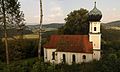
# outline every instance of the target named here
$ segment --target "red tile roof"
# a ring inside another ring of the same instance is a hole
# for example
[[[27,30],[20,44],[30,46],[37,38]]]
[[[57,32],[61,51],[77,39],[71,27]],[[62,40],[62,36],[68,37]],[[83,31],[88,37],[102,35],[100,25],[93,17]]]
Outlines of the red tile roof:
[[[44,48],[52,49],[56,49],[56,51],[61,52],[71,52],[86,53],[92,53],[93,52],[93,48],[92,43],[89,42],[88,35],[52,35],[49,42],[44,45]]]

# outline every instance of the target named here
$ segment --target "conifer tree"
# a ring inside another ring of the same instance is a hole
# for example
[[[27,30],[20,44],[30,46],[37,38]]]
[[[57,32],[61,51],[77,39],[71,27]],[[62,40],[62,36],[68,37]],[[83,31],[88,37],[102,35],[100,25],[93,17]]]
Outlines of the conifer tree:
[[[0,0],[0,23],[3,27],[4,33],[5,42],[6,56],[6,61],[8,65],[9,63],[9,53],[8,49],[9,51],[8,46],[8,42],[7,37],[8,39],[7,30],[7,29],[14,28],[19,28],[19,29],[23,28],[24,24],[25,19],[24,21],[24,15],[22,11],[20,11],[20,2],[17,1],[19,0]]]

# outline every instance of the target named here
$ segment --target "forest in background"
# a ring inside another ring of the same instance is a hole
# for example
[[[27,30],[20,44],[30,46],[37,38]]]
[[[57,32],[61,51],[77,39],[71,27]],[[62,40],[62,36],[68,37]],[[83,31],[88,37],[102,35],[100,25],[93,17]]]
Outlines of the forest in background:
[[[119,38],[120,31],[118,30],[108,29],[104,29],[106,28],[102,27],[102,59],[101,57],[100,61],[93,61],[88,63],[74,64],[70,65],[66,64],[59,64],[55,65],[50,63],[45,63],[44,64],[43,57],[39,60],[37,57],[37,43],[38,39],[24,39],[21,41],[20,39],[14,40],[10,40],[9,42],[10,60],[9,71],[8,69],[5,60],[5,53],[4,44],[1,40],[0,45],[0,72],[33,72],[119,72],[120,66],[120,36]],[[49,40],[50,35],[55,34],[59,33],[58,32],[57,30],[52,30],[54,31],[48,31],[43,34],[42,43],[43,41],[42,45],[47,41]],[[24,47],[20,48],[21,44]],[[43,56],[43,52],[42,51],[42,55]]]
[[[40,60],[37,56],[38,56],[38,43],[39,39],[37,38],[25,38],[24,36],[27,34],[37,34],[39,33],[37,29],[34,31],[30,29],[25,25],[24,21],[24,15],[22,11],[20,11],[20,2],[19,4],[18,0],[13,0],[12,2],[9,0],[1,0],[0,3],[0,15],[1,13],[0,22],[0,31],[1,29],[0,36],[0,72],[119,72],[120,68],[120,31],[118,27],[118,26],[113,27],[114,22],[113,21],[111,27],[106,27],[104,26],[105,24],[101,26],[102,40],[102,49],[101,51],[102,55],[100,60],[98,61],[94,61],[96,60],[86,63],[82,63],[78,64],[74,63],[71,65],[69,65],[65,63],[57,64],[45,63],[43,59],[44,55],[43,54],[43,48],[41,48],[41,56]],[[80,10],[76,10],[72,12],[68,15],[68,18],[65,18],[66,23],[59,28],[56,26],[58,29],[54,29],[56,27],[53,25],[52,25],[54,28],[49,30],[43,30],[42,37],[42,46],[47,42],[48,42],[50,36],[54,34],[87,34],[88,32],[88,20],[86,14],[89,12],[85,9],[81,8]],[[2,34],[5,34],[5,37],[3,37],[4,35]],[[106,25],[106,26],[110,26],[110,25]],[[7,59],[5,58],[9,58],[9,60]],[[49,27],[48,25],[47,29]],[[10,57],[5,57],[8,56]],[[8,33],[8,37],[7,35]],[[8,42],[7,40],[8,38]],[[5,40],[5,44],[4,42]]]

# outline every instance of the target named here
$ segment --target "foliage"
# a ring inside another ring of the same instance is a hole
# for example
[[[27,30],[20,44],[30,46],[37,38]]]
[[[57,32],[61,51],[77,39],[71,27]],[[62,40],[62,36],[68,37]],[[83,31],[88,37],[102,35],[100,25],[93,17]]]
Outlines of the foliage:
[[[44,63],[43,60],[40,60],[36,58],[29,59],[17,61],[15,61],[12,63],[7,67],[5,63],[0,62],[0,71],[3,72],[7,72],[5,71],[9,72],[7,71],[14,72],[119,72],[120,66],[120,58],[114,58],[115,55],[110,56],[112,55],[105,57],[106,58],[99,60],[101,61],[95,61],[95,60],[91,62],[86,63],[76,64],[75,63],[71,65],[65,64],[58,64]],[[9,70],[8,68],[9,66]]]
[[[7,37],[8,39],[7,32],[8,27],[9,29],[14,28],[19,28],[20,30],[24,28],[24,15],[20,10],[20,2],[19,4],[18,0],[11,0],[13,1],[9,0],[0,0],[0,24],[2,28],[0,29],[4,30],[4,33],[5,37],[4,35],[5,40],[4,38],[5,43],[5,47],[6,51],[5,50],[6,54],[6,61],[8,65],[9,63],[9,53],[8,42]]]
[[[30,72],[33,64],[35,63],[36,59],[26,59],[28,60],[24,60],[16,61],[7,66],[6,64],[2,63],[1,62],[2,66],[0,66],[0,71],[3,72]]]
[[[8,72],[10,70],[12,72],[119,72],[120,68],[120,42],[119,40],[113,41],[115,40],[108,40],[102,39],[102,59],[99,61],[94,61],[86,63],[76,64],[75,63],[71,65],[65,64],[58,64],[44,63],[42,57],[41,60],[39,60],[35,58],[31,58],[37,56],[37,53],[36,40],[24,40],[22,41],[24,45],[23,44],[23,48],[19,49],[18,45],[19,46],[20,45],[19,40],[15,41],[9,41],[10,49],[10,57],[12,61],[11,60],[11,64],[7,67],[6,63],[0,62],[0,72]],[[0,60],[5,56],[1,49],[3,48],[1,47],[0,50],[0,58],[1,56]],[[3,58],[2,61],[5,61]],[[0,44],[2,44],[2,42],[0,42]],[[45,39],[47,36],[46,34],[46,36]],[[27,59],[30,58],[32,59]],[[46,39],[45,40],[46,42]],[[0,45],[1,46],[3,45]]]
[[[13,37],[11,41],[11,38],[8,42],[9,46],[9,50],[10,56],[9,54],[10,58],[10,61],[18,61],[18,60],[30,58],[38,56],[37,55],[37,48],[38,44],[37,46],[38,42],[38,39],[26,39],[16,38],[15,40]],[[1,39],[0,42],[0,61],[6,62],[4,61],[6,61],[5,58],[5,52],[4,43]],[[42,40],[42,46],[47,40],[49,35],[45,34],[44,33]],[[42,47],[42,51],[41,55],[43,56],[43,49]],[[50,32],[50,34],[53,33],[55,32]]]
[[[67,18],[65,18],[66,23],[65,24],[62,28],[59,29],[59,32],[63,34],[88,34],[88,27],[89,27],[88,14],[87,16],[88,12],[86,9],[81,8],[80,10],[75,10],[69,14],[68,13]]]
[[[22,11],[20,11],[20,2],[19,4],[18,0],[11,0],[13,1],[9,0],[4,0],[4,5],[6,6],[4,6],[6,18],[6,24],[7,28],[10,27],[8,28],[13,28],[20,27],[20,29],[23,24],[24,26],[24,20],[25,22],[24,17],[24,15]],[[0,23],[2,26],[3,22],[3,8],[2,10],[3,7],[2,0],[0,0]]]
[[[36,55],[37,51],[37,46],[35,45],[37,45],[36,41],[37,43],[36,39],[29,40],[25,39],[22,40],[22,41],[18,39],[16,42],[16,40],[14,41],[9,41],[9,47],[10,59],[11,61],[24,59],[27,58],[36,57],[37,53]]]
[[[100,61],[94,61],[86,63],[76,64],[75,63],[71,65],[60,63],[62,64],[58,64],[44,63],[43,58],[41,58],[41,60],[34,58],[32,58],[37,56],[37,45],[36,41],[38,40],[31,40],[23,39],[22,36],[22,32],[20,38],[21,39],[14,40],[9,41],[9,50],[11,63],[10,65],[6,65],[6,63],[4,63],[5,59],[5,51],[3,42],[0,39],[0,72],[38,72],[119,72],[120,68],[120,36],[120,31],[112,30],[111,29],[107,30],[103,28],[102,29],[102,57]],[[59,29],[59,32],[63,34],[87,34],[88,32],[88,28],[86,27],[90,27],[88,25],[87,15],[88,11],[84,9],[79,9],[81,10],[77,10],[70,13],[66,19],[65,17],[66,25]],[[9,19],[7,19],[8,26],[10,24],[12,24],[12,21],[8,21],[12,19],[15,21],[14,24],[21,24],[17,26],[20,27],[20,31],[23,29],[24,25],[22,25],[24,20],[24,16],[22,12],[19,10],[20,6],[19,2],[16,0],[11,1],[9,0],[6,0],[6,4],[7,2],[8,1],[9,4],[8,5],[9,7],[6,6],[6,10],[8,8],[8,13],[7,15]],[[43,41],[42,45],[47,41],[48,37],[52,34],[57,34],[56,31],[50,31],[52,32],[47,32],[43,34]],[[11,8],[11,6],[12,5],[14,8]],[[1,18],[0,18],[1,21],[3,19]],[[1,10],[0,15],[2,12]],[[10,12],[13,11],[13,13]],[[0,22],[1,24],[3,23],[1,22]],[[15,14],[16,13],[18,14]],[[30,58],[32,59],[29,59]]]
[[[21,40],[17,39],[19,40],[9,40],[9,44],[8,42],[9,46],[9,51],[10,55],[9,53],[10,61],[18,61],[18,60],[30,58],[38,56],[37,55],[37,39],[33,39],[29,40],[31,39],[26,39],[22,40],[22,43]],[[5,58],[5,52],[4,43],[2,42],[0,42],[0,61],[5,62],[6,61]]]

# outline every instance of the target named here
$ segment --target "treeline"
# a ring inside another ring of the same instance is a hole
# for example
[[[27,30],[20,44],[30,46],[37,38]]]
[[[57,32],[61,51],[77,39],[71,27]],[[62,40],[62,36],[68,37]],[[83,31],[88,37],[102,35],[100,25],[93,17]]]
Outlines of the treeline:
[[[20,40],[22,39],[19,39],[15,40],[10,40],[8,41],[9,53],[9,57],[10,61],[17,61],[23,59],[32,58],[37,56],[37,48],[38,40],[36,39],[26,39]],[[4,42],[0,41],[0,61],[5,62],[6,60],[6,58],[5,55],[6,57],[5,52],[5,47]]]

